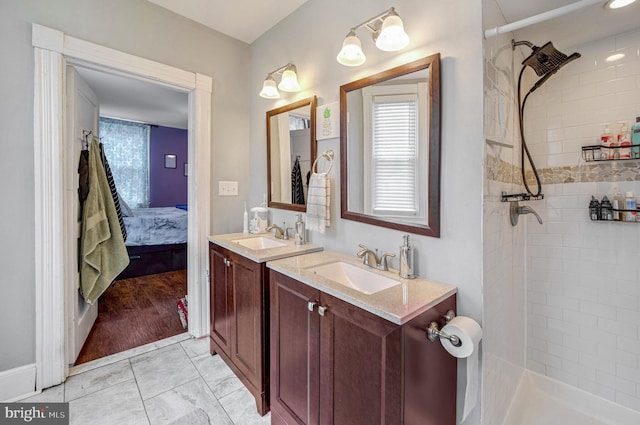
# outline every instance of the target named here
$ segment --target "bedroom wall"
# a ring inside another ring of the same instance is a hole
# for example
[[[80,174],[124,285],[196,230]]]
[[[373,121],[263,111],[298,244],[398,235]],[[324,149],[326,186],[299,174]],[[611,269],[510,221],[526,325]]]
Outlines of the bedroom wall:
[[[483,139],[483,76],[481,0],[451,0],[446,2],[434,0],[355,0],[347,2],[339,0],[310,0],[251,45],[250,103],[251,107],[251,192],[250,207],[259,204],[267,188],[266,171],[266,111],[312,95],[318,96],[318,105],[339,101],[339,85],[434,53],[441,52],[442,100],[441,239],[413,235],[412,240],[416,249],[419,275],[458,286],[458,312],[480,321],[482,301],[482,207]],[[339,140],[335,138],[318,141],[318,153],[331,148],[337,156],[331,174],[331,226],[325,235],[311,234],[311,240],[327,249],[355,255],[359,243],[388,252],[398,252],[403,232],[340,219],[339,162]],[[358,31],[367,60],[364,65],[352,68],[337,64],[336,57],[346,34],[351,27],[391,7],[396,8],[411,39],[409,46],[400,53],[386,53],[376,49],[369,33],[365,29]],[[294,94],[281,93],[282,98],[277,101],[260,98],[258,94],[266,74],[290,61],[296,64],[302,92]],[[295,213],[283,210],[270,210],[270,220],[279,224],[285,221],[289,224],[295,222]],[[458,406],[463,406],[465,364],[463,360],[459,363]],[[479,407],[464,424],[480,424]],[[242,229],[239,214],[235,230]]]
[[[206,74],[213,78],[212,108],[212,182],[220,180],[238,180],[241,196],[222,199],[212,192],[212,232],[224,233],[232,216],[236,218],[242,208],[241,198],[246,196],[248,186],[249,90],[248,86],[250,57],[248,45],[214,31],[143,0],[1,0],[0,6],[0,55],[2,62],[0,85],[0,123],[2,128],[0,166],[5,178],[0,180],[0,191],[8,207],[3,209],[0,230],[4,242],[0,247],[0,299],[5,301],[0,311],[0,372],[35,362],[34,281],[34,219],[33,99],[34,63],[31,42],[31,23],[36,23],[60,30],[75,37],[190,71]],[[233,150],[227,150],[225,146],[234,146]]]
[[[184,174],[184,164],[187,163],[188,143],[187,138],[188,134],[187,130],[160,126],[152,126],[150,131],[149,170],[150,207],[170,207],[180,204],[187,204],[187,178]],[[177,156],[176,163],[176,168],[165,168],[165,154],[172,154]]]

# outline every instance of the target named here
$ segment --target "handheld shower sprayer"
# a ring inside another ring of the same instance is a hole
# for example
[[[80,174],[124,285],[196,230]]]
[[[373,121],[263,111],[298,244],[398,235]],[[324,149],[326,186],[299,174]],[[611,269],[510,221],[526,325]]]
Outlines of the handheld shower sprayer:
[[[519,75],[517,91],[519,110],[519,124],[522,143],[521,156],[521,170],[523,183],[528,193],[534,196],[539,196],[541,193],[541,182],[540,178],[525,141],[524,128],[524,109],[528,96],[540,87],[561,68],[568,63],[582,56],[576,52],[568,56],[556,49],[550,41],[540,47],[534,45],[530,42],[525,40],[519,41],[511,40],[512,51],[518,46],[524,45],[530,48],[532,52],[522,63],[522,68]],[[521,87],[522,77],[527,66],[531,67],[539,78],[529,90],[521,102]],[[524,154],[526,153],[537,183],[537,193],[534,194],[529,188],[525,174]]]

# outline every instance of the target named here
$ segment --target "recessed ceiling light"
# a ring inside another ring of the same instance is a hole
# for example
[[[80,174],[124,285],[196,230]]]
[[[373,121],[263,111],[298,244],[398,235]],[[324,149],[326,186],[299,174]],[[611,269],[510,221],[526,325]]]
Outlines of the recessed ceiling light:
[[[605,9],[616,9],[624,7],[631,4],[635,2],[637,0],[610,0],[604,5]]]
[[[605,59],[608,62],[612,62],[617,61],[625,57],[625,54],[623,53],[616,53],[618,54],[613,54],[609,56]]]

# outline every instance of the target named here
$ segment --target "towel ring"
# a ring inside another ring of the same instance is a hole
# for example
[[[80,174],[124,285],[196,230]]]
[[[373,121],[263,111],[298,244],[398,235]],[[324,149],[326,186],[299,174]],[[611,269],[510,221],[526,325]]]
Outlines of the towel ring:
[[[333,163],[334,154],[333,150],[326,150],[328,151],[323,152],[321,156],[317,157],[313,164],[311,168],[312,173],[316,174],[320,174],[324,175],[328,174],[331,170]],[[325,157],[329,162],[329,167],[327,171],[323,173],[317,173],[317,163],[319,159]]]

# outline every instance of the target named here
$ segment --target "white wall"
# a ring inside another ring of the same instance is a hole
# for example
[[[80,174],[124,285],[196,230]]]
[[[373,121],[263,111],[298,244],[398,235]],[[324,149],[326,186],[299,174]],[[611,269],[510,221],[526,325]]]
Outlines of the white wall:
[[[458,312],[480,321],[482,280],[481,258],[481,221],[483,144],[482,135],[482,43],[481,0],[453,0],[449,1],[423,0],[372,1],[310,0],[251,45],[251,79],[249,84],[251,100],[251,206],[258,204],[267,190],[266,165],[265,115],[266,111],[311,95],[318,95],[318,105],[338,101],[340,85],[394,66],[438,52],[442,55],[442,135],[441,208],[442,216],[441,239],[412,235],[417,253],[418,271],[421,276],[459,286]],[[332,225],[325,235],[311,234],[311,240],[329,249],[355,255],[359,243],[388,252],[397,253],[404,233],[340,219],[339,166],[339,139],[329,139],[318,142],[318,152],[331,148],[337,154],[332,173]],[[368,61],[362,67],[350,68],[339,65],[335,59],[348,29],[392,6],[402,17],[412,42],[401,53],[385,53],[377,50],[365,29],[358,32]],[[302,92],[292,95],[284,95],[278,102],[257,97],[266,74],[288,62],[296,63]],[[294,212],[273,209],[270,214],[272,223],[294,223]],[[464,390],[464,369],[460,369],[459,396]],[[479,423],[479,408],[466,423]],[[238,213],[236,229],[240,229],[241,219]]]
[[[3,0],[0,4],[0,54],[2,61],[0,84],[0,121],[2,128],[0,165],[4,178],[0,180],[0,191],[5,201],[0,228],[4,243],[0,246],[0,297],[4,302],[0,312],[0,371],[35,362],[34,331],[34,237],[33,82],[33,50],[31,46],[31,26],[34,22],[60,30],[72,36],[190,71],[213,76],[212,113],[212,180],[238,180],[241,195],[248,193],[248,163],[249,90],[246,86],[250,58],[248,45],[202,26],[143,0],[112,0],[107,2],[98,0]],[[241,209],[240,198],[220,198],[212,195],[212,232],[225,233]]]
[[[485,148],[485,159],[483,217],[483,377],[482,422],[486,424],[502,424],[505,418],[525,368],[526,327],[525,318],[525,230],[528,224],[526,219],[520,219],[518,225],[514,227],[510,223],[508,202],[501,202],[501,193],[520,193],[524,191],[519,174],[513,174],[519,167],[520,136],[517,127],[517,103],[514,79],[519,69],[514,70],[514,54],[510,46],[512,34],[504,34],[484,41],[485,73],[484,87],[485,93],[485,136],[492,140],[512,144],[512,148],[486,143]],[[506,23],[495,1],[485,0],[483,4],[483,16],[484,28],[492,28]],[[500,127],[500,108],[503,112],[504,129]]]
[[[545,197],[540,210],[545,225],[529,223],[527,239],[528,287],[528,334],[527,367],[533,370],[634,409],[640,410],[640,224],[590,222],[586,209],[591,196],[611,195],[614,186],[640,194],[639,161],[587,165],[581,159],[580,146],[596,144],[605,122],[617,128],[617,121],[633,122],[640,113],[640,30],[565,50],[581,52],[582,58],[569,64],[544,85],[531,101],[531,108],[527,110],[528,136],[539,168],[549,167],[549,175],[563,176],[559,183],[543,186]],[[603,60],[614,52],[625,52],[625,59],[611,64]]]

